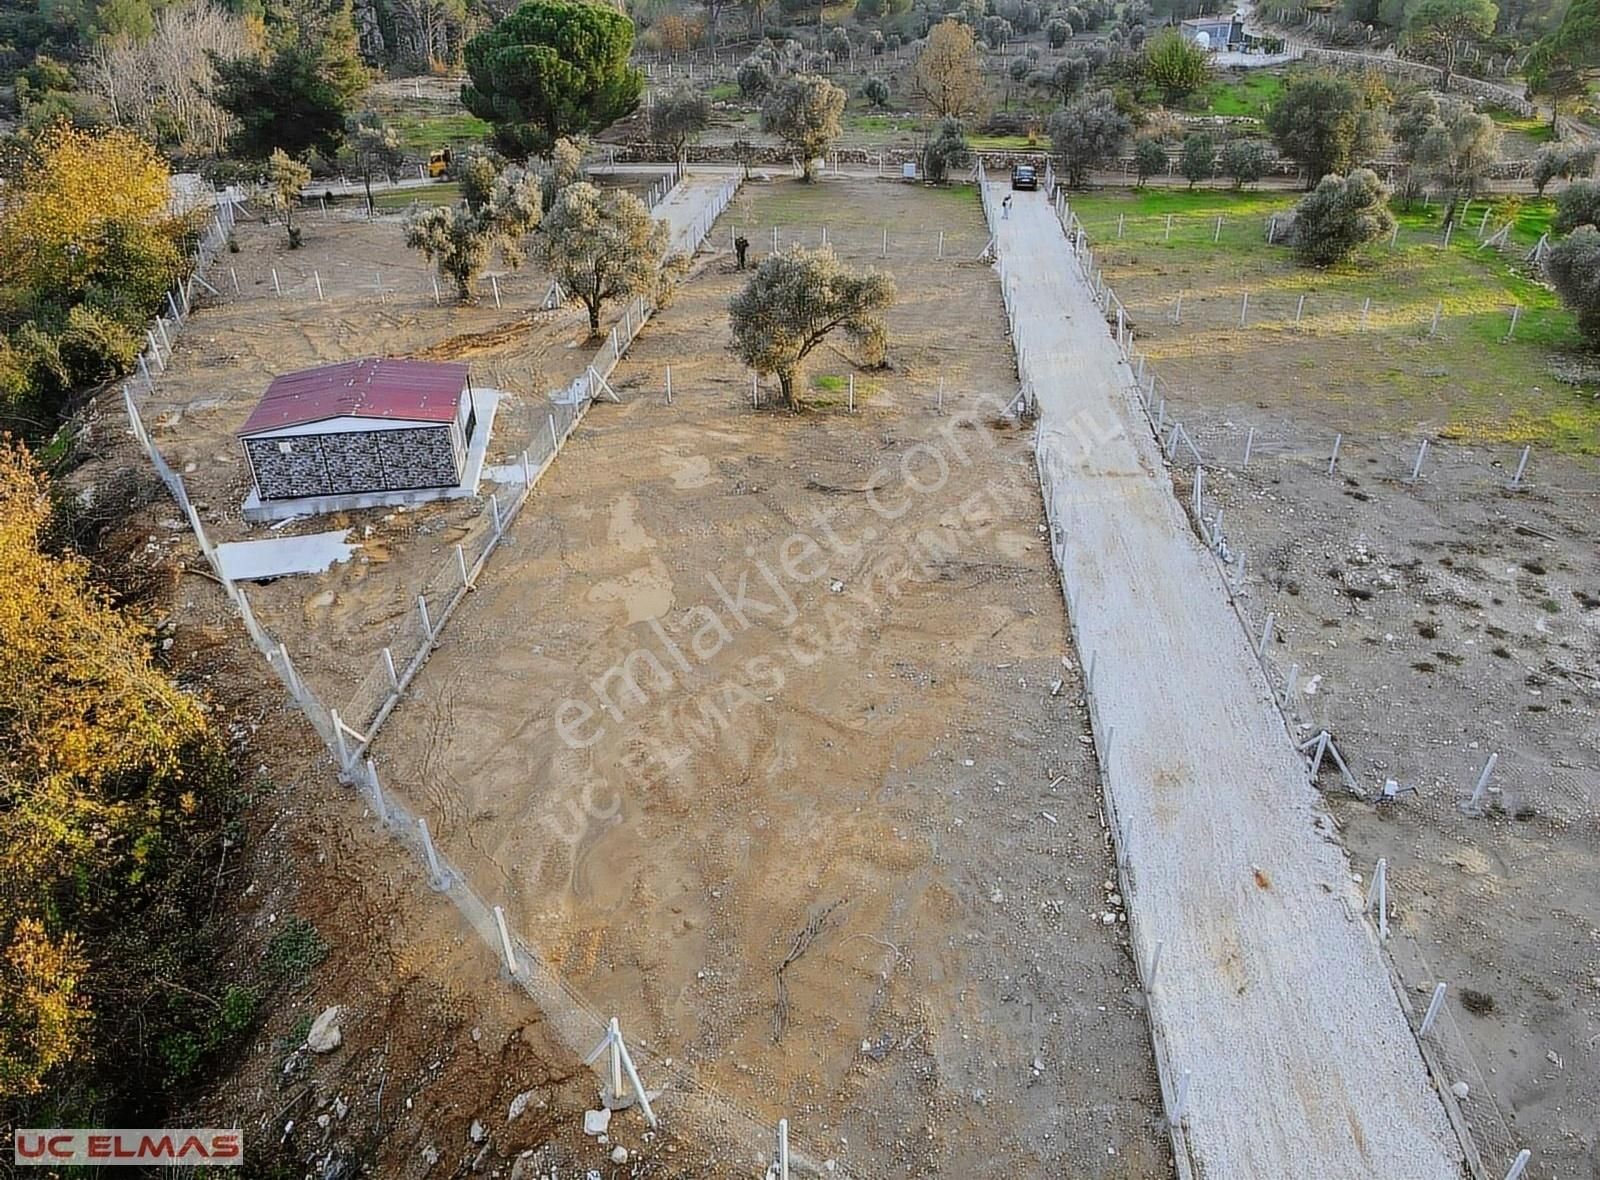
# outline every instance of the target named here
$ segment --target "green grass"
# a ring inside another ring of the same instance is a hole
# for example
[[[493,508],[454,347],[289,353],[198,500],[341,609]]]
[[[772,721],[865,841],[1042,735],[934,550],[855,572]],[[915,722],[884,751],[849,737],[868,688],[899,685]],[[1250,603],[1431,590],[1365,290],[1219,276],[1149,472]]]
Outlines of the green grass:
[[[407,111],[389,111],[384,114],[386,123],[395,131],[403,149],[409,153],[420,155],[437,148],[481,141],[490,130],[489,124],[464,111],[448,112],[421,115]]]
[[[708,98],[712,101],[734,101],[742,95],[740,89],[736,82],[727,82],[714,85],[707,92]]]
[[[1208,113],[1220,116],[1264,119],[1268,110],[1281,94],[1285,84],[1285,74],[1279,71],[1251,70],[1239,78],[1223,77],[1214,80],[1204,89],[1184,102],[1183,109],[1192,113]]]
[[[1553,139],[1553,131],[1548,120],[1536,116],[1528,117],[1499,107],[1490,107],[1483,110],[1502,130],[1516,133],[1536,143],[1547,143]]]
[[[1048,146],[1043,138],[1031,144],[1026,135],[969,135],[967,139],[969,146],[975,149],[1026,151],[1036,149],[1042,150]]]
[[[381,210],[405,209],[414,203],[425,205],[453,204],[460,199],[460,188],[458,182],[446,181],[426,186],[392,190],[374,190],[373,203],[375,208]],[[359,202],[363,197],[354,198]]]
[[[819,200],[826,201],[830,189],[826,181],[809,185],[786,178],[761,192],[760,207],[763,226],[816,227],[819,223]],[[946,217],[959,215],[945,212],[945,203],[952,210],[959,206],[969,209],[976,206],[977,196],[975,187],[968,183],[951,183],[944,185],[921,185],[916,188],[918,203],[925,203],[930,218],[927,224],[938,228]],[[869,212],[859,219],[864,225],[878,225],[875,213]],[[890,225],[890,233],[896,232],[896,226]],[[914,227],[904,225],[908,231]]]
[[[1395,211],[1401,228],[1397,248],[1384,241],[1367,246],[1348,262],[1322,271],[1298,266],[1289,250],[1264,241],[1270,214],[1292,207],[1294,194],[1151,189],[1132,193],[1099,192],[1072,196],[1072,207],[1086,226],[1097,260],[1137,319],[1159,319],[1178,289],[1186,293],[1183,336],[1176,357],[1226,356],[1246,397],[1254,370],[1273,373],[1300,356],[1310,362],[1293,396],[1332,417],[1398,433],[1422,429],[1476,444],[1534,444],[1572,453],[1600,455],[1600,404],[1595,391],[1562,384],[1549,371],[1553,358],[1582,348],[1573,318],[1549,289],[1526,273],[1521,258],[1548,227],[1552,202],[1527,200],[1518,213],[1504,253],[1481,249],[1476,236],[1483,203],[1476,202],[1443,249],[1439,206]],[[1251,293],[1249,328],[1238,332],[1235,320],[1245,290]],[[1260,397],[1288,397],[1280,381],[1264,377]],[[1305,324],[1292,324],[1298,295],[1308,296]],[[1427,334],[1436,304],[1442,304],[1439,335]],[[1513,305],[1520,309],[1513,339],[1506,340]],[[1371,299],[1370,321],[1363,329],[1360,308]],[[1198,333],[1215,338],[1197,353]],[[1118,215],[1125,217],[1123,240],[1116,239]],[[1213,242],[1218,215],[1224,218],[1220,241]],[[1165,239],[1166,216],[1173,217],[1172,238]],[[1156,328],[1160,340],[1177,330]]]

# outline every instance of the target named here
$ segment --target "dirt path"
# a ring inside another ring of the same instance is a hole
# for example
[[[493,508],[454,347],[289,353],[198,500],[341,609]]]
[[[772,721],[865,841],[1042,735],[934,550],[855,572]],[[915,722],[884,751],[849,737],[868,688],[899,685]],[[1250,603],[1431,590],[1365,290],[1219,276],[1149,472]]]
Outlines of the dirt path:
[[[1443,1180],[1461,1175],[1460,1154],[1368,927],[1342,850],[1289,740],[1253,651],[1229,609],[1221,576],[1181,515],[1155,445],[1137,423],[1130,381],[1043,194],[1017,194],[1010,218],[998,223],[998,247],[1014,297],[1015,344],[1041,407],[1041,463],[1079,649],[1090,664],[1102,727],[1100,756],[1129,853],[1133,917],[1144,962],[1164,942],[1151,1016],[1172,1078],[1191,1074],[1185,1120],[1195,1170],[1209,1178],[1293,1176],[1334,1180],[1378,1172]]]

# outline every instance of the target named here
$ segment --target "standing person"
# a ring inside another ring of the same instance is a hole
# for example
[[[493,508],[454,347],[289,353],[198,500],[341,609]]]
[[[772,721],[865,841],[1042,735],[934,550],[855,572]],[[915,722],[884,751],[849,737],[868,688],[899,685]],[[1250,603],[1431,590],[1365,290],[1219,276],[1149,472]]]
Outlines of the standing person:
[[[1002,205],[1002,220],[1008,220],[1012,204],[1012,194],[1007,194],[1003,200]]]
[[[749,245],[748,239],[741,233],[735,240],[735,247],[737,255],[737,269],[743,271],[746,267],[746,256]]]

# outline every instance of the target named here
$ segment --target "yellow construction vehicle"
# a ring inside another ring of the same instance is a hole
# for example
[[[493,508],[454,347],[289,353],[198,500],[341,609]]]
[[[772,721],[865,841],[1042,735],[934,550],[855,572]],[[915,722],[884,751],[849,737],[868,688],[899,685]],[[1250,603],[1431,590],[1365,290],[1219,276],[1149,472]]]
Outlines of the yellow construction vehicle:
[[[448,171],[452,162],[452,154],[450,149],[447,147],[434,150],[430,152],[427,163],[427,175],[431,178],[438,178],[444,176]]]

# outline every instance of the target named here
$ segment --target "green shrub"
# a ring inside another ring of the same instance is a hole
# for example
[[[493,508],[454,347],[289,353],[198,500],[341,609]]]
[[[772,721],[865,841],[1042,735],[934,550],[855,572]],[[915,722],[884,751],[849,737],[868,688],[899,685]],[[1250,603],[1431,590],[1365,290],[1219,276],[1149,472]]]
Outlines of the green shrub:
[[[1385,236],[1394,228],[1395,222],[1387,207],[1387,193],[1374,172],[1358,168],[1347,177],[1328,175],[1296,207],[1292,243],[1300,260],[1310,265],[1327,266],[1346,258],[1363,244]]]
[[[1552,229],[1559,233],[1571,232],[1584,225],[1600,226],[1600,183],[1589,181],[1576,181],[1556,196],[1556,212],[1552,222]]]
[[[1586,224],[1552,247],[1546,261],[1547,272],[1564,304],[1575,313],[1579,328],[1592,347],[1600,347],[1600,229]]]
[[[304,919],[293,915],[286,919],[268,944],[265,955],[265,969],[270,976],[283,981],[298,982],[326,957],[329,949],[312,924]]]
[[[66,328],[58,338],[59,353],[73,387],[94,383],[124,374],[132,368],[140,350],[141,341],[133,332],[102,311],[79,304],[68,313]]]

